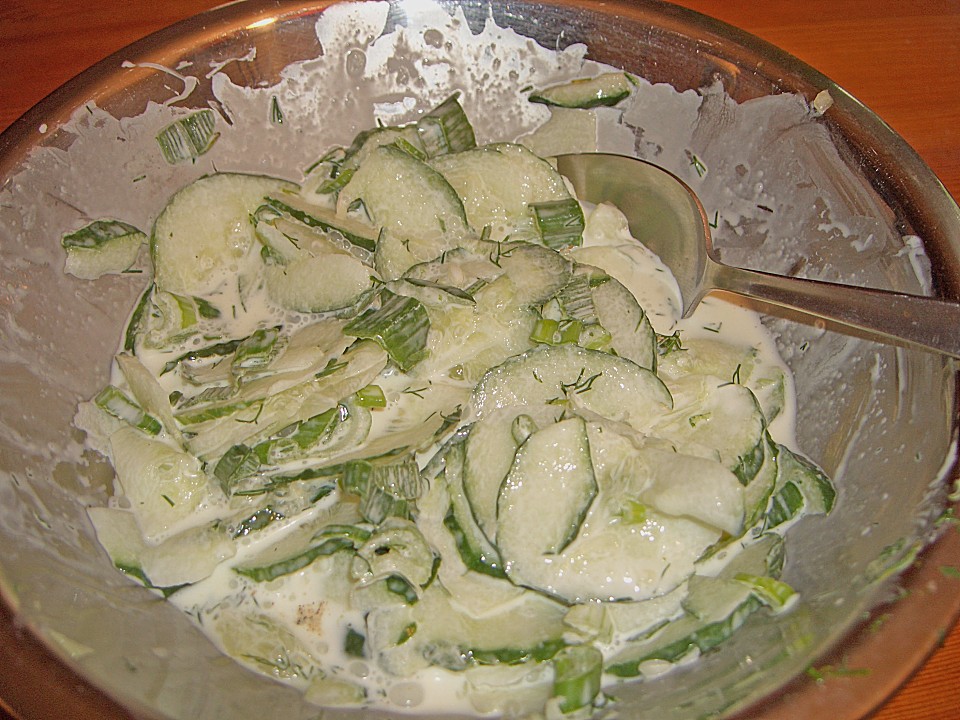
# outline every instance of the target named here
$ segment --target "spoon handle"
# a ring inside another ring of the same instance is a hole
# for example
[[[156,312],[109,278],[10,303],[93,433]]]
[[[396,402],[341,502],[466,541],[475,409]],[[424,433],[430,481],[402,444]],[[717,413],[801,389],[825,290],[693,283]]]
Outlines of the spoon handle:
[[[788,277],[712,263],[708,280],[712,287],[794,310],[810,316],[840,323],[885,340],[895,341],[960,358],[960,304],[942,300],[884,290],[856,287],[841,284]]]

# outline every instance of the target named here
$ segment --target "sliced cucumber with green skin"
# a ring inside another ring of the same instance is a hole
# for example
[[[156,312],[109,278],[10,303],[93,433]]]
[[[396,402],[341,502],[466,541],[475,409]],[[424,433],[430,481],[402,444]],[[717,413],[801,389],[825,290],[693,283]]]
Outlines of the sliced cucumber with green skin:
[[[488,252],[488,258],[504,270],[506,279],[499,278],[501,287],[493,283],[487,288],[481,290],[478,295],[492,296],[494,300],[504,300],[504,294],[509,294],[509,301],[518,306],[533,306],[544,302],[554,296],[569,280],[572,270],[572,264],[559,253],[551,249],[526,242],[513,243],[487,243],[483,246]]]
[[[762,444],[763,456],[762,464],[754,476],[745,487],[746,526],[750,527],[756,524],[767,509],[770,499],[775,487],[779,473],[779,448],[773,441],[768,432],[765,431]]]
[[[748,617],[764,605],[746,583],[736,581],[736,575],[742,573],[772,577],[779,574],[783,559],[782,538],[773,534],[767,534],[741,549],[722,569],[716,576],[694,575],[688,585],[688,591],[683,601],[686,612],[684,616],[665,625],[658,632],[634,642],[630,642],[606,661],[605,672],[620,677],[634,677],[642,674],[642,666],[649,661],[658,660],[677,662],[692,652],[706,652],[723,642],[742,626]]]
[[[497,508],[496,543],[504,557],[507,575],[513,579],[518,556],[539,555],[547,556],[560,554],[575,538],[598,490],[591,460],[585,422],[579,418],[572,418],[548,426],[531,434],[517,451],[512,465],[499,490]],[[538,522],[529,522],[539,516]]]
[[[670,415],[660,418],[653,431],[657,436],[668,439],[687,452],[715,457],[736,474],[744,485],[748,484],[762,464],[765,420],[756,398],[747,387],[729,382],[719,382],[713,376],[687,375],[672,382],[670,387],[675,403],[675,409]]]
[[[376,148],[387,145],[394,145],[398,143],[414,148],[425,156],[426,154],[415,125],[408,125],[399,127],[391,126],[373,128],[359,133],[346,151],[344,158],[337,168],[336,173],[332,178],[317,189],[320,194],[339,191],[349,181],[356,170]]]
[[[572,345],[540,347],[510,359],[487,372],[475,388],[470,404],[470,412],[479,419],[498,408],[518,406],[583,408],[615,420],[626,422],[637,430],[646,431],[673,408],[671,393],[655,374],[628,360],[602,352],[588,350]]]
[[[111,437],[111,451],[113,464],[120,484],[147,543],[156,543],[189,528],[202,525],[224,514],[225,508],[222,495],[205,473],[201,463],[194,456],[180,451],[161,441],[149,438],[136,429],[127,427],[117,431]]]
[[[257,271],[260,263],[257,242],[251,217],[267,195],[297,189],[295,184],[271,177],[233,173],[220,173],[199,179],[177,192],[157,218],[152,232],[151,251],[157,286],[169,292],[185,295],[208,296],[225,284],[236,282],[236,276]]]
[[[303,681],[307,678],[322,675],[321,664],[286,625],[261,609],[229,605],[212,613],[202,615],[203,624],[219,642],[225,653],[260,672],[281,680]]]
[[[614,278],[607,276],[601,271],[586,266],[578,265],[579,270],[588,274],[591,278],[591,293],[599,324],[611,335],[610,346],[616,354],[652,371],[657,371],[657,344],[656,335],[645,312],[627,288]]]
[[[197,582],[209,576],[221,562],[233,557],[236,551],[236,545],[222,527],[216,525],[192,529],[174,536],[157,545],[150,545],[145,542],[133,513],[120,509],[94,507],[87,510],[98,540],[110,556],[115,565],[122,568],[138,567],[150,585],[159,588],[169,588]]]
[[[115,359],[134,396],[145,411],[158,418],[169,435],[178,443],[183,443],[183,438],[173,414],[168,395],[151,372],[147,369],[139,359],[132,355],[120,352]]]
[[[517,450],[521,443],[515,436],[513,425],[518,417],[529,417],[532,422],[543,424],[556,422],[561,412],[555,408],[542,408],[537,417],[529,416],[533,408],[512,406],[493,411],[473,425],[465,443],[464,474],[463,484],[465,493],[475,520],[488,539],[495,539],[496,531],[497,501],[501,486],[511,467]]]
[[[319,255],[298,258],[286,265],[268,266],[265,270],[265,283],[271,301],[286,309],[309,313],[318,313],[336,310],[354,305],[362,295],[372,287],[371,269],[352,256],[337,252],[330,252]]]
[[[828,514],[835,503],[836,491],[828,477],[813,462],[781,445],[777,445],[779,471],[776,481],[776,489],[767,514],[766,527],[776,527],[797,517],[802,511],[806,514]]]
[[[785,402],[785,377],[783,369],[779,366],[761,363],[761,356],[757,348],[740,346],[709,337],[684,337],[681,342],[683,351],[666,354],[660,362],[659,371],[666,382],[690,374],[710,375],[742,384],[751,389],[758,401],[768,425],[780,414]]]
[[[492,239],[499,240],[518,231],[529,233],[531,239],[539,237],[534,216],[530,208],[531,204],[570,199],[570,195],[562,178],[551,165],[521,145],[503,143],[433,158],[431,164],[454,188],[462,201],[469,224],[477,232],[488,226],[493,230]]]
[[[740,535],[744,526],[745,504],[745,490],[735,475],[715,459],[683,454],[662,440],[643,436],[610,422],[592,421],[588,426],[592,458],[606,496],[620,505],[610,510],[624,522],[641,523],[647,511],[652,510],[672,516],[693,519],[734,536]]]
[[[544,524],[551,543],[559,542],[554,522],[546,523],[545,518],[568,518],[583,503],[583,494],[575,490],[583,484],[567,488],[554,476],[555,492],[534,507],[530,503],[512,508],[505,514],[503,502],[498,501],[496,540],[509,577],[516,583],[570,603],[619,600],[643,600],[669,591],[684,581],[692,572],[697,558],[722,536],[720,530],[689,518],[667,515],[647,506],[638,514],[626,512],[632,498],[638,498],[654,483],[641,463],[617,474],[605,466],[593,474],[599,488],[574,539],[559,552],[548,554],[536,542]],[[501,500],[512,475],[516,475],[521,457],[519,451],[501,493]],[[568,461],[564,474],[587,473],[584,469]],[[549,431],[542,430],[528,437],[527,443]],[[592,468],[592,459],[585,462]]]
[[[521,663],[539,659],[546,660],[562,647],[564,606],[536,593],[523,593],[502,606],[490,611],[482,619],[474,618],[462,612],[452,603],[449,594],[437,583],[426,589],[417,603],[409,607],[383,607],[372,610],[367,617],[367,636],[379,665],[392,674],[405,676],[428,664],[426,654],[434,664],[461,671],[474,662],[504,662]]]
[[[118,274],[129,270],[136,262],[141,246],[147,242],[146,235],[134,226],[117,220],[98,220],[62,237],[61,243],[66,252],[65,272],[83,279],[95,279],[105,274]]]
[[[505,577],[503,566],[498,549],[491,543],[490,538],[480,526],[465,491],[465,442],[459,442],[446,454],[445,465],[445,477],[450,498],[450,512],[443,522],[456,539],[461,558],[469,569],[497,577]]]
[[[602,106],[614,106],[631,94],[634,84],[626,73],[620,72],[604,73],[596,77],[579,79],[533,92],[529,97],[530,101],[559,107],[584,109]]]
[[[339,193],[337,214],[345,217],[354,202],[361,202],[372,222],[382,227],[383,231],[378,241],[375,257],[376,268],[384,279],[396,279],[415,264],[438,257],[444,252],[467,242],[470,234],[462,202],[455,191],[441,175],[425,163],[403,151],[389,145],[376,148],[359,167],[348,184]],[[383,182],[388,177],[394,182]]]
[[[669,516],[648,509],[642,522],[627,522],[619,514],[620,501],[605,497],[603,485],[581,527],[580,534],[560,553],[548,556],[521,545],[510,545],[510,552],[498,541],[508,575],[515,583],[569,603],[598,601],[643,600],[668,592],[684,581],[693,571],[694,561],[720,537],[720,532],[703,524],[686,518]],[[532,516],[521,517],[516,513],[498,519],[498,536],[520,537],[552,511],[554,505],[566,506],[559,498]]]
[[[744,489],[735,475],[715,460],[681,454],[657,448],[648,448],[639,452],[639,459],[648,467],[652,483],[640,496],[642,501],[669,515],[689,517],[716,527],[732,536],[737,536],[743,531],[745,510]]]

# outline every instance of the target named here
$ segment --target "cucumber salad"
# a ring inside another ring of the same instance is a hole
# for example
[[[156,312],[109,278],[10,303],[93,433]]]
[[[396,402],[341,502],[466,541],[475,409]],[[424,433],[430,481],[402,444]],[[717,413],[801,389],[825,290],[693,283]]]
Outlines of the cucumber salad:
[[[299,181],[219,171],[182,187],[146,232],[114,220],[100,220],[63,238],[70,272],[87,278],[134,261],[138,246],[149,243],[152,280],[132,311],[108,384],[77,416],[116,469],[115,493],[107,506],[88,509],[99,540],[117,568],[178,606],[226,653],[250,668],[302,689],[308,701],[325,706],[377,705],[397,710],[582,718],[616,703],[618,681],[655,675],[716,648],[754,613],[788,612],[798,595],[781,577],[787,528],[805,514],[830,512],[835,490],[823,473],[791,447],[791,378],[754,314],[710,299],[692,319],[679,321],[679,295],[667,267],[635,240],[617,207],[582,205],[549,160],[514,142],[478,145],[469,120],[455,95],[412,123],[361,131],[351,145],[330,150]],[[631,92],[631,77],[615,73],[533,92],[530,100],[575,109],[615,103]],[[158,137],[166,159],[201,152],[216,140],[209,114],[197,114]]]

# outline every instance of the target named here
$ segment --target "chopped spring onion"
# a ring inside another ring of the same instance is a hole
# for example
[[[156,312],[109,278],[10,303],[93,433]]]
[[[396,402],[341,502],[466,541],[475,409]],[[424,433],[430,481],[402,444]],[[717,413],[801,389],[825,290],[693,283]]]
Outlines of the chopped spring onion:
[[[140,325],[150,301],[155,286],[152,282],[142,294],[137,303],[131,315],[125,331],[124,337],[123,350],[134,354],[137,342],[137,337],[140,330]]]
[[[361,496],[360,512],[367,521],[377,524],[389,516],[405,517],[409,515],[410,503],[420,497],[424,488],[416,461],[410,456],[396,463],[386,464],[376,464],[363,460],[351,461],[347,463],[341,480],[341,487],[345,492]]]
[[[231,447],[220,459],[214,469],[214,475],[218,480],[225,494],[230,495],[234,487],[242,480],[256,473],[260,466],[260,460],[255,452],[246,445],[240,444]]]
[[[166,161],[172,165],[182,161],[195,159],[210,150],[213,145],[219,137],[219,133],[215,132],[215,117],[213,111],[209,109],[204,109],[178,120],[164,128],[156,137],[162,153]]]
[[[275,579],[298,571],[306,567],[319,558],[332,555],[340,550],[353,549],[355,544],[349,539],[344,537],[330,537],[298,554],[277,562],[261,566],[235,568],[235,572],[258,582],[268,582]]]
[[[162,429],[160,421],[148,414],[138,405],[118,388],[112,385],[108,385],[95,397],[94,401],[97,406],[109,414],[151,435],[158,435]]]
[[[383,408],[387,406],[387,401],[382,388],[378,385],[369,385],[355,393],[355,401],[360,407],[375,408]]]
[[[582,209],[578,201],[572,197],[563,199],[530,204],[542,243],[551,249],[558,250],[568,247],[581,245],[585,221]]]
[[[592,645],[576,645],[566,647],[559,651],[553,660],[555,674],[553,692],[554,697],[558,699],[559,709],[565,714],[591,705],[600,692],[603,657],[601,651]]]
[[[430,323],[426,310],[422,304],[414,298],[396,295],[388,291],[383,291],[381,295],[381,304],[379,308],[368,310],[345,326],[344,333],[354,337],[374,340],[385,350],[395,364],[403,371],[408,371],[426,355],[426,346]]]
[[[278,464],[290,459],[297,459],[311,449],[324,443],[340,425],[349,419],[350,413],[346,405],[341,404],[322,413],[309,418],[279,432],[276,437],[256,445],[253,449],[262,464]]]
[[[279,328],[262,328],[257,330],[251,335],[240,342],[235,351],[232,361],[232,368],[235,372],[259,368],[268,364],[274,357],[279,349],[278,345],[279,333]]]
[[[547,318],[539,318],[530,335],[530,341],[551,345],[557,345],[578,342],[583,326],[581,322],[576,320],[558,320]]]
[[[218,343],[186,353],[166,363],[161,370],[160,375],[165,374],[175,369],[182,363],[188,361],[193,361],[217,357],[226,357],[233,354],[242,341],[242,339],[237,339]]]
[[[598,319],[591,292],[590,282],[585,275],[576,275],[557,293],[557,299],[565,317],[582,322],[585,325],[598,323]]]
[[[428,157],[433,157],[444,154],[459,152],[477,147],[474,130],[459,101],[458,94],[454,94],[419,120],[417,126],[419,136]]]
[[[739,573],[733,578],[737,581],[750,587],[753,594],[762,602],[776,612],[783,612],[789,609],[797,600],[799,596],[791,586],[781,580],[767,576],[761,576],[744,573]]]
[[[282,199],[274,197],[265,198],[267,206],[275,211],[288,216],[310,227],[316,227],[328,232],[333,231],[340,233],[351,244],[372,252],[376,249],[379,230],[354,219],[338,216],[333,210],[306,202],[297,197],[291,195]]]
[[[146,235],[134,226],[118,220],[97,220],[74,232],[64,235],[61,241],[62,246],[67,249],[73,248],[82,249],[95,249],[118,239],[132,236],[136,236],[141,241],[146,241]]]

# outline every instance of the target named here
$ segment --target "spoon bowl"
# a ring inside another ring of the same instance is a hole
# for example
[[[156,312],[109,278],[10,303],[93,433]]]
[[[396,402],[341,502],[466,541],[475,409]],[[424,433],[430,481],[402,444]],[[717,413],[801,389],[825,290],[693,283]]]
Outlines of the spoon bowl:
[[[571,181],[580,199],[593,203],[611,202],[625,214],[633,236],[661,258],[674,274],[681,293],[684,317],[690,316],[703,297],[717,289],[804,314],[813,319],[831,321],[881,341],[911,346],[960,358],[960,303],[890,291],[779,275],[722,264],[712,243],[708,218],[694,191],[675,175],[651,163],[631,157],[604,153],[578,153],[557,156],[557,170]]]

